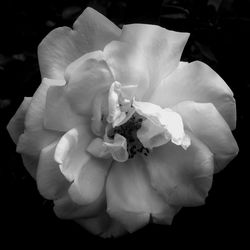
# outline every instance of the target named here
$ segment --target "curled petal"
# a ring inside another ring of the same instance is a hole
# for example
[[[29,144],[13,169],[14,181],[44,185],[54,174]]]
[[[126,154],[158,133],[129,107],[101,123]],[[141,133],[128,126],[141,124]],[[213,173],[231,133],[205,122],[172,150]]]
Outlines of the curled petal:
[[[237,154],[239,149],[235,140],[228,125],[212,103],[197,103],[190,101],[186,101],[178,104],[172,108],[181,115],[183,119],[184,123],[202,142],[206,144],[214,155],[215,161],[215,172],[219,171],[227,165]]]
[[[108,150],[111,154],[114,159],[115,160],[119,162],[123,162],[127,161],[128,157],[127,147],[127,143],[126,138],[119,134],[115,134],[114,140],[113,141],[105,142],[104,143]]]
[[[110,158],[111,156],[111,154],[104,142],[103,139],[99,138],[94,138],[88,146],[86,150],[88,152],[94,156],[98,158]]]
[[[169,142],[170,140],[170,136],[167,134],[166,134],[164,129],[158,126],[157,126],[149,120],[147,119],[143,121],[141,127],[137,132],[137,136],[138,138],[145,148],[147,148],[152,149],[152,148],[161,146]]]
[[[55,79],[64,79],[64,71],[69,64],[81,56],[89,52],[97,50],[102,50],[106,44],[113,40],[117,40],[121,32],[119,28],[101,14],[91,8],[86,8],[82,14],[78,17],[73,26],[73,30],[67,27],[58,28],[50,32],[39,45],[38,52],[39,64],[42,77],[45,77]]]
[[[152,122],[155,126],[159,128],[159,133],[160,133],[164,132],[164,136],[166,140],[166,142],[170,139],[174,144],[179,145],[181,145],[185,150],[190,144],[190,140],[184,131],[183,124],[181,116],[177,113],[170,109],[163,109],[159,106],[152,103],[146,102],[138,102],[134,100],[133,105],[134,109],[135,107],[136,112],[145,117]],[[145,137],[141,136],[144,142],[145,142]],[[139,137],[141,134],[141,132],[139,132]],[[153,127],[154,126],[149,127],[152,129]]]
[[[45,198],[50,199],[54,199],[59,198],[65,194],[70,184],[63,175],[60,170],[59,167],[58,163],[54,160],[54,155],[56,146],[58,142],[58,141],[55,142],[42,149],[39,160],[36,177],[38,189],[39,191]]]
[[[160,218],[157,216],[165,217],[166,223],[170,224],[176,211],[173,207],[169,206],[151,187],[145,166],[143,160],[140,158],[135,158],[132,160],[128,160],[127,162],[123,163],[114,162],[107,180],[106,190],[107,194],[107,211],[109,215],[123,224],[130,233],[142,227],[148,223],[151,214],[153,218]]]
[[[25,97],[23,101],[16,112],[14,116],[12,117],[7,126],[7,129],[11,137],[15,144],[17,144],[18,139],[20,135],[24,132],[24,122],[26,113],[29,106],[31,102],[32,97]]]
[[[165,201],[169,204],[177,206],[195,206],[204,204],[205,199],[212,184],[212,180],[214,168],[213,165],[214,162],[213,155],[207,146],[191,134],[189,135],[193,143],[185,150],[171,143],[166,144],[160,147],[154,148],[153,152],[146,158],[144,162],[149,172],[152,186],[163,196],[165,197]]]
[[[171,74],[162,81],[150,98],[150,102],[159,105],[164,108],[168,107],[172,107],[180,102],[188,100],[198,102],[209,102],[213,103],[218,110],[229,125],[230,129],[234,129],[236,125],[236,111],[235,102],[232,91],[230,89],[220,76],[207,65],[198,61],[186,64],[183,64],[179,67]]]

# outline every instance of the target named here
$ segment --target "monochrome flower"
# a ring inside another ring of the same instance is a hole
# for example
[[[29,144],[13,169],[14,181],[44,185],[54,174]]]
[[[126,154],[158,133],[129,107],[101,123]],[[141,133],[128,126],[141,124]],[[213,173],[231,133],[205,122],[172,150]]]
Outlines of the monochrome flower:
[[[189,63],[180,61],[181,55],[190,34],[171,31],[155,25],[137,24],[124,25],[122,30],[102,15],[91,8],[87,8],[78,18],[71,29],[67,27],[58,28],[50,32],[39,45],[38,55],[42,81],[33,97],[26,97],[6,128],[17,145],[17,152],[21,154],[25,167],[36,180],[39,192],[47,199],[53,200],[55,214],[61,219],[73,219],[89,231],[102,237],[119,236],[127,232],[134,232],[151,221],[155,223],[171,224],[174,216],[183,206],[198,206],[204,203],[212,184],[213,174],[223,169],[238,154],[238,146],[231,132],[236,127],[236,106],[232,91],[218,74],[207,65],[199,61]]]

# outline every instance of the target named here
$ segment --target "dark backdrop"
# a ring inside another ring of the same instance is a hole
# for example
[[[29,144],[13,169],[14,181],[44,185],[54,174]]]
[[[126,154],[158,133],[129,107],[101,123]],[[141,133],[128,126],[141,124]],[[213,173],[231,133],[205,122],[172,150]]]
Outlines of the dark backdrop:
[[[245,240],[248,223],[248,175],[246,174],[248,166],[248,143],[249,138],[247,116],[248,118],[250,84],[249,80],[250,38],[250,1],[219,0],[215,1],[199,0],[188,0],[170,1],[156,0],[152,1],[112,0],[95,1],[59,0],[27,1],[10,0],[1,3],[0,10],[0,135],[1,142],[0,191],[1,196],[0,205],[1,212],[0,231],[0,245],[3,241],[20,246],[33,245],[34,250],[42,244],[55,244],[59,247],[69,243],[72,247],[79,244],[83,247],[90,243],[94,246],[107,247],[111,245],[133,247],[135,243],[139,243],[141,247],[151,243],[156,247],[163,246],[167,249],[174,249],[181,244],[187,248],[199,246],[201,248],[209,244],[215,247],[221,242],[223,246],[235,243],[239,247]],[[20,104],[24,96],[32,96],[41,81],[38,67],[36,50],[39,43],[51,29],[64,25],[71,26],[76,18],[88,4],[104,14],[118,25],[135,22],[159,24],[169,29],[191,32],[191,36],[183,54],[183,59],[188,61],[199,60],[207,63],[221,75],[236,95],[238,117],[237,128],[234,134],[239,145],[240,153],[221,173],[215,175],[213,185],[205,206],[193,208],[183,208],[175,218],[172,226],[150,225],[133,234],[114,240],[103,240],[90,234],[73,222],[58,220],[53,213],[52,204],[41,197],[37,191],[35,183],[23,167],[20,156],[15,153],[15,146],[10,139],[5,129],[8,122]]]

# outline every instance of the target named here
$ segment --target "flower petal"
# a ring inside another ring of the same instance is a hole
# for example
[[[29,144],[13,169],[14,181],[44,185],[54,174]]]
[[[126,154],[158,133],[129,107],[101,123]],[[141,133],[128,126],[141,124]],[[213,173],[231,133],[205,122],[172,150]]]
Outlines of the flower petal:
[[[63,175],[60,170],[58,164],[54,159],[55,148],[56,148],[58,141],[55,141],[55,142],[49,145],[42,149],[39,160],[36,177],[37,182],[37,186],[40,193],[42,195],[47,199],[54,199],[59,198],[64,195],[67,191],[70,184]]]
[[[87,126],[83,126],[81,127],[73,128],[63,135],[57,145],[55,152],[55,158],[56,162],[60,164],[60,169],[63,174],[69,181],[73,181],[75,179],[81,168],[89,159],[91,156],[84,151],[93,138],[92,134]]]
[[[26,169],[33,178],[36,179],[36,175],[38,163],[38,157],[28,155],[24,154],[21,155],[23,163]]]
[[[71,106],[64,94],[64,87],[62,86],[51,86],[48,90],[46,102],[46,108],[44,116],[44,125],[47,129],[65,132],[79,125],[80,124],[84,125],[87,122],[88,118],[77,114],[73,111]]]
[[[163,109],[159,106],[152,103],[146,102],[138,102],[134,100],[133,103],[133,107],[135,108],[136,112],[145,117],[149,120],[156,126],[159,128],[159,133],[165,132],[164,133],[165,140],[167,143],[170,138],[172,142],[177,145],[181,145],[185,150],[190,144],[190,140],[184,131],[182,119],[180,115],[172,110],[167,108]],[[139,135],[144,142],[145,142],[145,137],[143,138],[142,134],[140,133],[144,131],[139,131]],[[152,125],[150,128],[152,129]]]
[[[46,98],[48,90],[51,86],[65,85],[65,81],[59,80],[53,80],[45,78],[43,78],[41,83],[39,87],[36,91],[33,96],[26,115],[25,120],[25,128],[28,130],[39,130],[44,128],[44,115],[46,102]]]
[[[214,155],[215,159],[215,172],[219,171],[223,168],[236,156],[238,152],[238,148],[237,143],[234,138],[227,123],[225,121],[213,104],[209,103],[197,103],[190,101],[185,101],[187,102],[182,102],[172,108],[181,115],[183,119],[185,124],[192,132],[196,136],[208,146],[211,151]]]
[[[169,142],[170,140],[170,138],[169,137],[165,135],[165,130],[151,122],[151,121],[147,119],[143,121],[141,127],[137,132],[137,136],[139,140],[145,148],[152,149],[152,148],[161,146]]]
[[[65,87],[65,94],[69,100],[72,106],[73,110],[82,115],[90,114],[92,107],[92,103],[96,94],[102,92],[108,91],[110,86],[114,80],[113,76],[105,60],[104,55],[102,51],[95,51],[86,54],[75,61],[68,66],[65,73],[65,77],[67,84]]]
[[[236,124],[236,111],[235,102],[232,91],[230,89],[220,76],[207,65],[198,61],[182,65],[175,70],[174,72],[164,79],[158,87],[150,98],[150,102],[159,105],[164,108],[167,107],[172,107],[180,102],[188,100],[198,102],[209,102],[213,103],[218,110],[229,125],[231,129],[234,129]]]
[[[69,190],[69,193],[73,201],[81,205],[86,205],[95,201],[99,196],[103,190],[107,172],[110,166],[111,160],[99,159],[93,157],[85,151],[87,147],[93,138],[90,131],[88,127],[79,127],[71,130],[66,133],[60,140],[57,146],[55,153],[55,159],[59,164],[62,174],[71,182],[73,182]]]
[[[78,219],[77,222],[87,230],[92,233],[96,235],[98,235],[104,238],[117,237],[123,235],[126,231],[122,225],[118,222],[110,217],[106,212],[102,212],[99,216],[91,218],[85,219]]]
[[[12,117],[7,126],[7,129],[14,143],[17,144],[18,139],[20,135],[24,132],[24,122],[26,113],[29,106],[31,102],[32,97],[25,97],[23,101],[17,110],[14,116]]]
[[[36,131],[27,130],[20,136],[17,145],[17,152],[21,154],[25,154],[30,156],[34,156],[38,158],[42,149],[50,144],[59,138],[61,134],[51,131],[42,129],[40,130],[34,130]]]
[[[106,177],[112,160],[110,159],[100,159],[91,157],[82,167],[74,181],[71,186],[69,190],[69,194],[73,201],[81,205],[87,205],[94,202],[100,196],[104,189],[106,181]]]
[[[88,7],[84,11],[77,19],[73,26],[73,30],[67,27],[58,28],[50,32],[43,40],[40,44],[38,50],[39,64],[42,77],[45,77],[53,79],[64,79],[64,71],[69,64],[86,53],[97,50],[102,50],[110,41],[118,39],[121,33],[120,29],[105,17],[93,9]]]
[[[114,160],[118,161],[119,162],[123,162],[127,161],[128,157],[127,147],[127,143],[126,138],[121,135],[117,133],[118,134],[115,134],[114,140],[109,142],[104,142],[104,143],[108,150],[111,154]]]
[[[105,47],[104,52],[108,63],[113,73],[116,80],[123,84],[134,84],[138,85],[138,89],[136,97],[139,101],[143,96],[145,94],[150,95],[161,79],[171,73],[178,64],[184,47],[189,35],[188,33],[182,33],[170,31],[155,25],[135,24],[123,26],[122,33],[118,41],[113,41]]]
[[[114,162],[108,177],[106,186],[107,198],[107,211],[112,218],[114,218],[123,224],[130,233],[140,228],[149,222],[150,214],[152,214],[153,218],[157,218],[159,214],[164,214],[164,218],[169,225],[176,211],[173,207],[171,207],[151,188],[146,170],[142,159],[137,157],[132,160],[129,160],[125,163]]]
[[[171,205],[184,206],[193,206],[202,205],[212,184],[213,168],[213,155],[209,149],[199,140],[189,133],[191,140],[191,144],[186,151],[172,143],[166,144],[160,147],[154,148],[153,152],[145,159],[145,164],[150,174],[151,183],[155,190],[156,190],[165,197],[166,202]]]
[[[66,194],[62,197],[58,199],[54,200],[54,211],[57,216],[62,219],[79,219],[93,217],[97,216],[105,209],[106,203],[106,199],[105,192],[103,191],[96,201],[87,205],[80,205],[74,202],[71,198],[69,194]]]

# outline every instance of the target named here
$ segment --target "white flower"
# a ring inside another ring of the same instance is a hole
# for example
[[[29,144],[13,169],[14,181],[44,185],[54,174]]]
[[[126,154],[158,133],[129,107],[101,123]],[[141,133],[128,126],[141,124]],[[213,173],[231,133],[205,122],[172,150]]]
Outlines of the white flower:
[[[64,219],[73,219],[95,234],[105,237],[122,235],[127,231],[132,232],[147,224],[150,218],[156,223],[171,224],[174,216],[183,206],[195,206],[203,204],[211,187],[213,174],[224,168],[237,154],[238,146],[231,132],[236,127],[236,107],[232,92],[223,80],[207,65],[198,61],[190,63],[180,62],[181,53],[190,34],[170,31],[155,25],[136,24],[126,25],[121,30],[103,16],[91,8],[87,8],[74,24],[73,29],[64,27],[53,30],[39,45],[38,53],[42,82],[33,97],[26,98],[9,123],[7,128],[13,140],[17,145],[17,150],[22,156],[25,167],[36,180],[39,191],[46,198],[54,201],[54,210],[57,216]]]

